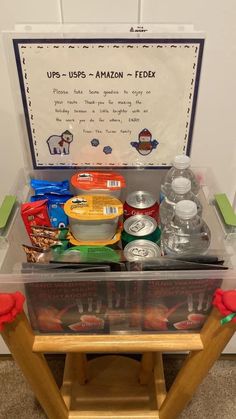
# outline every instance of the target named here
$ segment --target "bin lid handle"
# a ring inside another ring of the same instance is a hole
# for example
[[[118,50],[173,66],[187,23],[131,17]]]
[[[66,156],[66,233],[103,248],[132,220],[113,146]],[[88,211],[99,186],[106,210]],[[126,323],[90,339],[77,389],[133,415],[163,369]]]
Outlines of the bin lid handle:
[[[236,228],[236,215],[230,202],[226,194],[222,193],[223,194],[215,194],[214,197],[220,211],[223,217],[225,223],[230,226],[235,226]]]
[[[0,208],[0,229],[4,229],[6,226],[13,209],[14,206],[16,202],[16,196],[11,195],[7,195],[4,199]]]

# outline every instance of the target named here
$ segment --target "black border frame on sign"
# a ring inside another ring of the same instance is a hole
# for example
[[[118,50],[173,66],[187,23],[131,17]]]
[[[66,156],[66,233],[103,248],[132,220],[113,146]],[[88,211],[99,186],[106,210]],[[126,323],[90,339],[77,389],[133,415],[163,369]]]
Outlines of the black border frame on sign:
[[[64,44],[104,43],[153,43],[190,44],[199,44],[199,51],[197,63],[196,75],[194,89],[189,131],[187,143],[186,155],[190,156],[194,124],[196,111],[198,91],[201,71],[202,60],[204,45],[204,39],[194,38],[182,38],[178,39],[166,38],[162,39],[154,38],[110,38],[106,39],[102,38],[84,38],[72,39],[68,38],[62,39],[43,39],[39,38],[35,39],[21,39],[13,39],[13,44],[19,80],[24,112],[27,130],[30,146],[31,155],[34,169],[42,170],[43,169],[75,169],[84,168],[87,166],[76,166],[72,165],[62,166],[41,166],[36,163],[34,146],[33,145],[33,139],[31,130],[30,119],[26,95],[19,51],[19,44]],[[108,166],[99,166],[99,169],[106,168],[133,169],[141,168],[138,166],[121,166],[116,165]],[[168,168],[171,166],[167,166],[142,166],[141,169],[159,169]],[[88,166],[91,168],[98,169],[98,166]]]

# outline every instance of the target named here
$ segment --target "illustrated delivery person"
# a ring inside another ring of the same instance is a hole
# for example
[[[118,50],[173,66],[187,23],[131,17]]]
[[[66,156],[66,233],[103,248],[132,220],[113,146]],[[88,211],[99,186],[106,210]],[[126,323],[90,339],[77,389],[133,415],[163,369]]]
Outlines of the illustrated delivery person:
[[[139,133],[138,142],[137,141],[133,142],[131,142],[131,146],[135,148],[141,155],[147,155],[151,153],[153,149],[156,149],[158,144],[159,144],[157,140],[155,139],[152,140],[152,136],[151,132],[147,129],[145,128]]]

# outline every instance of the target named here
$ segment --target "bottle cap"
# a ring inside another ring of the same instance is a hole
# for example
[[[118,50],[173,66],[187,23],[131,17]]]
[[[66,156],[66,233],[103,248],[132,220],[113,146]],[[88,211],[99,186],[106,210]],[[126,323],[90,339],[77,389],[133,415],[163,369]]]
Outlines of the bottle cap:
[[[185,169],[189,167],[190,165],[190,158],[188,156],[184,155],[178,155],[174,158],[173,165],[174,167],[178,169]]]
[[[182,177],[177,177],[179,178],[175,178],[172,182],[171,187],[174,192],[178,194],[184,194],[190,191],[191,189],[191,182],[189,179]]]
[[[175,214],[180,218],[184,220],[187,220],[193,218],[197,213],[197,206],[195,202],[188,200],[183,200],[179,202],[178,202],[175,207]]]

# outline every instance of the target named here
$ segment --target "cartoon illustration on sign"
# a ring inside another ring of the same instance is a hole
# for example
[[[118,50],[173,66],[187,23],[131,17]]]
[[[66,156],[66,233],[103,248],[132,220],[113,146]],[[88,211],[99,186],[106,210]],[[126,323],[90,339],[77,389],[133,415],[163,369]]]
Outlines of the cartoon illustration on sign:
[[[93,147],[97,147],[99,144],[99,140],[94,138],[94,139],[91,140],[91,144]]]
[[[159,143],[156,139],[152,139],[152,135],[150,131],[149,130],[145,128],[140,132],[138,137],[138,141],[133,141],[130,143],[132,147],[133,147],[137,150],[139,154],[143,155],[147,155],[151,153],[153,149],[156,149]]]
[[[107,155],[112,153],[112,148],[110,146],[106,146],[103,148],[103,152]]]
[[[48,144],[50,154],[53,155],[59,154],[60,155],[68,155],[70,152],[70,144],[73,140],[73,135],[67,130],[60,135],[54,135],[50,136],[47,140],[47,144]]]

